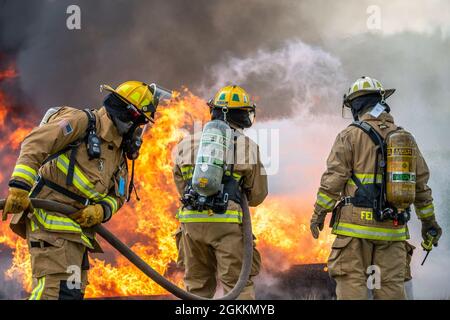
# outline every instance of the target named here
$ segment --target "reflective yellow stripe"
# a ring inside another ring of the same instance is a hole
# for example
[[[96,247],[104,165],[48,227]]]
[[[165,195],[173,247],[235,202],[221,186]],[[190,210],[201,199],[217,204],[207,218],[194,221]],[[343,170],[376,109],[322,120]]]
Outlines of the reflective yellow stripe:
[[[434,204],[432,203],[422,208],[416,208],[416,213],[420,220],[421,219],[422,219],[430,217],[434,215]]]
[[[19,165],[16,165],[12,174],[12,177],[19,177],[24,179],[28,182],[33,185],[37,178],[37,171],[32,168],[26,165],[21,164],[17,164]]]
[[[35,220],[31,220],[31,231],[33,232],[39,229],[39,228],[34,221]]]
[[[233,174],[233,178],[238,181],[241,179],[242,175],[239,174],[234,172]],[[231,173],[228,169],[225,173],[225,175],[229,176]]]
[[[369,184],[373,184],[374,179],[374,175],[373,173],[371,174],[355,174],[356,177],[360,180],[363,185]],[[382,176],[383,175],[379,174],[377,176],[377,183],[381,183],[382,181]],[[348,181],[348,184],[351,185],[355,186],[356,185],[354,181],[350,178]]]
[[[182,173],[188,173],[188,172],[193,170],[193,166],[187,165],[189,166],[182,166],[180,169]]]
[[[192,178],[193,172],[193,166],[184,166],[180,168],[180,169],[182,173],[183,180],[188,180]]]
[[[32,291],[29,300],[40,300],[45,287],[45,276],[39,278],[36,286]]]
[[[318,192],[317,196],[317,200],[316,204],[317,204],[321,207],[327,210],[332,210],[334,207],[336,203],[336,200],[334,200],[325,194],[321,192]]]
[[[112,213],[115,213],[118,209],[118,205],[116,199],[110,196],[108,196],[102,199],[102,201],[105,201],[111,207]]]
[[[242,212],[234,210],[228,210],[223,214],[214,214],[210,215],[208,210],[201,211],[187,210],[180,210],[177,215],[180,222],[223,222],[242,223]]]
[[[375,240],[396,241],[401,241],[409,239],[409,234],[406,226],[396,229],[392,229],[377,227],[371,227],[339,222],[333,228],[333,233],[339,235],[349,236],[359,238]]]
[[[73,182],[74,186],[86,196],[90,199],[98,201],[105,197],[107,195],[97,192],[91,182],[88,180],[76,165],[74,168],[74,177]],[[57,166],[66,176],[68,173],[69,160],[66,155],[59,155],[57,162]]]
[[[92,249],[94,249],[94,248],[89,238],[83,233],[81,233],[81,239],[85,244],[88,247]]]
[[[76,222],[69,218],[52,215],[46,212],[42,209],[34,209],[34,215],[39,223],[45,228],[49,230],[55,231],[68,232],[72,232],[79,233],[82,240],[89,248],[93,248],[91,241],[84,235],[80,226]]]
[[[35,209],[34,214],[40,224],[47,229],[52,230],[58,231],[81,232],[81,227],[75,222],[69,218],[61,217],[49,214],[42,209]]]

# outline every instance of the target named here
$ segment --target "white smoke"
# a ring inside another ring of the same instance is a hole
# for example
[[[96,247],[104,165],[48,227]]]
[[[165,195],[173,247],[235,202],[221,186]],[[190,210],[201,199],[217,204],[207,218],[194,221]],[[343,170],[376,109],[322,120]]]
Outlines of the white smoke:
[[[284,46],[276,50],[265,50],[261,49],[244,58],[231,57],[225,62],[212,67],[210,73],[216,77],[214,85],[207,90],[206,95],[223,86],[229,84],[236,84],[244,87],[250,94],[254,96],[258,107],[257,112],[262,114],[263,118],[269,118],[292,117],[293,113],[297,117],[327,113],[331,113],[335,110],[336,102],[342,99],[342,91],[348,81],[343,75],[343,71],[339,59],[320,48],[311,46],[299,40],[287,42]]]

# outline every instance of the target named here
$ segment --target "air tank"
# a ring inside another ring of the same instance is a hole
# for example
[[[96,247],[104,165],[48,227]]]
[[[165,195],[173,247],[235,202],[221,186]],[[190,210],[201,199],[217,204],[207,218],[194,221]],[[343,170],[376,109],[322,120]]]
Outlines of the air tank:
[[[416,192],[415,193],[416,183],[416,171],[417,153],[415,141],[412,135],[403,129],[392,132],[386,139],[387,151],[387,158],[386,191],[387,201],[401,212],[405,211],[410,205],[414,203]]]
[[[202,134],[192,179],[192,186],[194,190],[202,196],[210,196],[216,194],[221,188],[222,180],[229,153],[232,149],[232,130],[228,124],[221,120],[212,120],[205,125]]]

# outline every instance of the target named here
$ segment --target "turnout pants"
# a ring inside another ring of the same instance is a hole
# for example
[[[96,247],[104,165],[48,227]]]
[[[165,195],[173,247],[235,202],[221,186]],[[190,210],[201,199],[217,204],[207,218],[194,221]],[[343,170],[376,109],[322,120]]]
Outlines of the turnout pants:
[[[336,282],[336,291],[337,299],[341,300],[346,299],[368,299],[368,295],[369,289],[372,289],[374,299],[390,300],[406,298],[405,294],[404,283],[409,276],[408,246],[406,241],[383,241],[363,239],[343,236],[338,235],[333,244],[331,253],[328,262],[329,274]]]
[[[30,220],[27,219],[27,228],[26,234],[31,258],[32,278],[32,289],[29,300],[82,300],[87,283],[87,270],[89,265],[86,247],[82,244],[64,239],[59,232],[50,232],[40,229],[36,230],[32,230]]]
[[[224,290],[225,294],[232,290],[238,280],[241,269],[243,258],[243,232],[242,225],[234,223],[183,223],[177,234],[177,243],[179,250],[179,263],[185,268],[184,282],[187,290],[192,293],[203,297],[210,298],[214,297],[217,285],[217,279],[219,280]],[[255,292],[252,278],[259,274],[261,263],[261,257],[254,245],[252,269],[248,283],[238,298],[247,300],[255,299]]]

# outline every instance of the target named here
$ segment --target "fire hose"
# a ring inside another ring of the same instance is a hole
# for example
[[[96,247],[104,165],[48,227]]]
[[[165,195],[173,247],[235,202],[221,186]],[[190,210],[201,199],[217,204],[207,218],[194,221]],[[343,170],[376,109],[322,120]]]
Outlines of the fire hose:
[[[93,227],[94,231],[102,237],[108,243],[146,275],[159,285],[177,297],[184,300],[212,300],[195,295],[184,290],[174,284],[160,274],[135,253],[125,244],[112,233],[104,225],[98,225]],[[243,194],[241,203],[243,211],[243,240],[244,250],[242,268],[237,282],[234,288],[224,296],[216,300],[233,300],[237,298],[247,284],[251,271],[253,256],[253,238],[250,213],[246,196]],[[33,198],[31,201],[34,208],[40,208],[45,210],[57,212],[70,216],[79,210],[71,206],[48,200]],[[0,210],[3,210],[5,200],[0,200]]]

